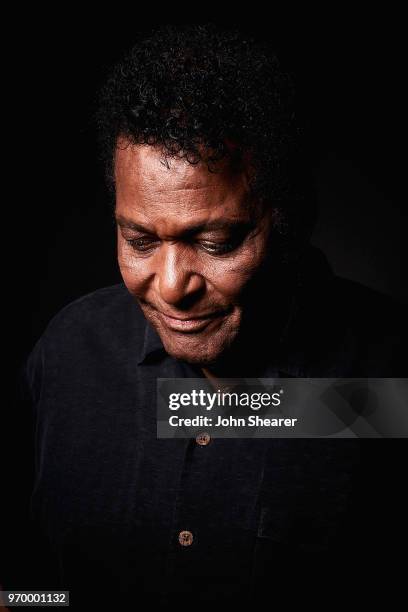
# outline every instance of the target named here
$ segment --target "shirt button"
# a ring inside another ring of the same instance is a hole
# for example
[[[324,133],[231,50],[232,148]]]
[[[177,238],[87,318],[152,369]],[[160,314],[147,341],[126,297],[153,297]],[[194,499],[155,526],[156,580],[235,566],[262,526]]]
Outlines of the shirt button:
[[[189,546],[192,544],[193,540],[193,534],[189,531],[180,531],[178,539],[179,539],[179,543],[183,546]]]
[[[203,446],[208,445],[211,439],[210,433],[204,432],[202,433],[197,434],[196,439],[197,444]]]

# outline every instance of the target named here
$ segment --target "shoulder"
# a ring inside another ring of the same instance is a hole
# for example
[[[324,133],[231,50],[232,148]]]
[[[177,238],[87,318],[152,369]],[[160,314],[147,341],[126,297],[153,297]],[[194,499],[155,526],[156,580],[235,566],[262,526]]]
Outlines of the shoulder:
[[[405,353],[408,340],[405,307],[392,298],[357,282],[339,277],[334,274],[324,254],[313,247],[305,256],[302,267],[293,327],[289,332],[289,340],[293,346],[300,346],[301,359],[314,365],[310,371],[320,376],[321,372],[341,376],[397,377],[406,375],[408,364]]]
[[[50,361],[63,360],[73,362],[81,359],[100,356],[117,351],[123,352],[128,346],[140,346],[145,328],[145,321],[142,311],[123,283],[102,288],[81,297],[71,302],[63,308],[51,319],[42,335],[33,350],[34,355],[41,353]]]
[[[402,332],[405,327],[404,305],[387,295],[353,281],[339,277],[335,277],[334,284],[334,292],[336,301],[339,308],[350,323],[358,326],[363,331],[368,328],[374,333],[387,333],[387,331],[391,333],[397,329]]]
[[[92,380],[100,381],[104,380],[134,363],[134,359],[143,344],[145,329],[145,319],[140,308],[123,283],[99,289],[83,296],[69,303],[54,316],[22,365],[21,374],[21,388],[24,396],[38,401],[44,389],[57,384],[62,390],[66,385],[82,383],[89,386]]]
[[[50,321],[46,330],[47,335],[57,332],[62,328],[79,325],[82,327],[90,324],[95,325],[109,317],[116,312],[122,312],[135,304],[123,283],[113,285],[99,289],[78,298],[69,303],[58,312]]]
[[[388,310],[402,310],[402,304],[390,296],[368,287],[358,282],[337,276],[334,276],[339,294],[345,296],[348,300],[352,299],[358,306],[359,303],[363,307],[371,304],[378,309],[385,311]]]
[[[46,337],[58,334],[72,332],[100,331],[105,332],[112,328],[118,331],[131,323],[136,326],[144,321],[139,307],[122,282],[114,285],[102,288],[85,295],[71,302],[63,308],[52,318],[47,327],[45,333]]]
[[[405,313],[406,307],[389,296],[380,293],[353,281],[336,277],[334,285],[334,293],[338,318],[342,320],[349,334],[354,340],[356,351],[360,362],[365,364],[364,371],[370,372],[372,376],[405,376],[407,368],[406,350],[408,339],[408,331]]]
[[[340,315],[340,320],[346,318],[351,323],[356,323],[362,326],[374,324],[377,329],[391,327],[399,322],[403,323],[405,306],[389,296],[355,281],[338,276],[333,271],[324,253],[315,247],[311,247],[305,254],[303,263],[302,278],[304,278],[305,300],[312,303],[314,308],[319,304],[329,312],[333,318]]]

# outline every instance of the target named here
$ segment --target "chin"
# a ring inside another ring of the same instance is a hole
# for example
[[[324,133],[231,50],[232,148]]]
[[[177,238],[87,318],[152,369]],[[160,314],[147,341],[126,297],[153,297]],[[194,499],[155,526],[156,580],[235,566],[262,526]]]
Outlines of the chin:
[[[217,362],[231,344],[232,339],[226,338],[220,339],[215,337],[213,338],[209,337],[205,339],[199,337],[199,335],[195,338],[188,338],[184,336],[180,338],[170,337],[166,335],[160,334],[166,352],[174,358],[180,360],[184,361],[193,365],[204,367]]]
[[[145,306],[143,309],[145,315],[160,337],[166,352],[174,358],[191,364],[197,366],[205,367],[218,362],[231,346],[239,332],[241,321],[241,313],[237,310],[234,315],[223,320],[221,324],[197,333],[180,333],[167,329],[157,317],[155,311]]]

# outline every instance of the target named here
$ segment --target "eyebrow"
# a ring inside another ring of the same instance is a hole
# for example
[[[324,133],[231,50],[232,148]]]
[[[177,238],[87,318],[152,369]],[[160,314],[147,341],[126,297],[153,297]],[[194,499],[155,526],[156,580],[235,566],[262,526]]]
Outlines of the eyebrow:
[[[203,231],[225,230],[225,229],[234,231],[242,231],[253,227],[253,222],[249,221],[239,221],[230,219],[232,220],[217,220],[199,224],[189,227],[180,233],[185,236],[193,235]],[[152,231],[140,224],[134,222],[119,215],[115,217],[117,222],[120,227],[130,229],[134,231],[138,231],[143,233],[152,234]]]

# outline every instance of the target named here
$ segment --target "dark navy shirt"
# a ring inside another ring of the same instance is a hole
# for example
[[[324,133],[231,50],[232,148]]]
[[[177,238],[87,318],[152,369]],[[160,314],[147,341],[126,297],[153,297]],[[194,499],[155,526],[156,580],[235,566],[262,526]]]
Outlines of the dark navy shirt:
[[[160,339],[122,283],[91,293],[68,305],[51,321],[24,366],[21,424],[33,422],[32,436],[35,467],[29,497],[33,544],[20,551],[19,569],[5,586],[21,586],[22,575],[38,589],[61,588],[71,591],[71,607],[107,605],[111,609],[135,609],[133,604],[156,605],[253,602],[258,598],[271,596],[273,585],[290,592],[292,581],[306,584],[316,577],[335,588],[344,560],[358,572],[377,549],[370,547],[375,510],[370,501],[382,497],[384,490],[369,487],[379,480],[370,475],[370,460],[364,459],[361,441],[346,439],[214,439],[203,445],[192,439],[156,439],[156,378],[201,376],[197,369],[166,354]],[[401,318],[396,307],[371,291],[335,277],[321,254],[314,251],[296,292],[290,318],[263,376],[401,376],[404,371]]]

